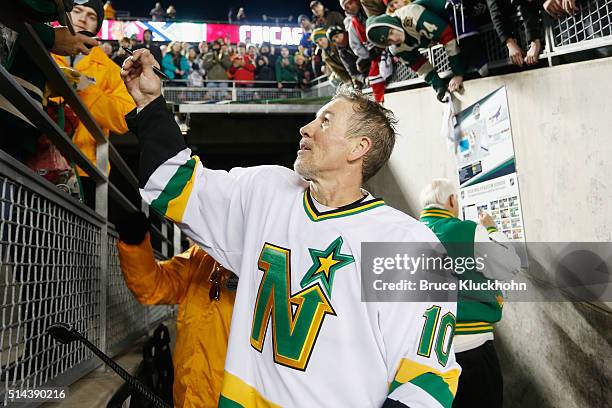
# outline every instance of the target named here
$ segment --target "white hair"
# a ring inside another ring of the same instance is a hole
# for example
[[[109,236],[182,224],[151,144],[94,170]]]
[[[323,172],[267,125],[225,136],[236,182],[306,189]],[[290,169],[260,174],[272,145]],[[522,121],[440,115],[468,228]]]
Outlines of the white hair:
[[[433,205],[444,207],[450,196],[457,195],[457,189],[454,183],[445,178],[439,178],[431,181],[420,193],[420,201],[423,208]]]

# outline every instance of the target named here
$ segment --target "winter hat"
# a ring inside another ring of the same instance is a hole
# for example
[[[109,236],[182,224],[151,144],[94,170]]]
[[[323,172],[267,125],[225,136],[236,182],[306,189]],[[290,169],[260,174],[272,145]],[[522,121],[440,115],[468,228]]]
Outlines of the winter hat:
[[[344,27],[337,25],[335,25],[328,28],[326,33],[327,37],[331,42],[332,40],[332,38],[337,34],[342,33],[346,31]]]
[[[327,38],[326,29],[321,27],[314,30],[313,31],[311,35],[312,39],[313,42],[316,43],[318,39],[325,38]]]
[[[83,1],[75,1],[75,5],[79,5],[90,8],[94,10],[97,16],[97,27],[96,32],[93,33],[94,35],[98,33],[101,29],[104,18],[104,10],[102,0],[92,0],[81,2]]]
[[[367,18],[366,27],[366,33],[368,40],[378,47],[383,48],[387,48],[387,41],[390,30],[393,29],[403,30],[400,18],[384,14],[382,15],[375,16]]]

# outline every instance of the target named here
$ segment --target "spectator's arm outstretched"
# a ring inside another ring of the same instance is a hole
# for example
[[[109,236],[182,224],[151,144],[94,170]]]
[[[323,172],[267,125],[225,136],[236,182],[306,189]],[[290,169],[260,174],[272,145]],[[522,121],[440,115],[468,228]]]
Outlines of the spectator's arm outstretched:
[[[156,262],[148,230],[149,222],[144,213],[138,212],[130,215],[117,224],[117,228],[120,238],[118,245],[119,256],[121,267],[127,286],[140,303],[149,305],[160,304],[179,304],[184,298],[191,280],[194,267],[192,259],[196,246],[168,260],[160,262]],[[214,261],[210,258],[210,271],[214,266]],[[199,273],[206,273],[200,269]]]

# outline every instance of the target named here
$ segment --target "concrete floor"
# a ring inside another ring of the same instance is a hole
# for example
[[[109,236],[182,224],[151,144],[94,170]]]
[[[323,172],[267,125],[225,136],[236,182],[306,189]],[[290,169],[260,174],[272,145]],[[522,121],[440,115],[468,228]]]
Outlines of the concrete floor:
[[[46,403],[41,406],[44,408],[105,408],[111,397],[118,389],[123,384],[123,380],[113,371],[105,366],[101,366],[73,384],[68,387],[68,397],[61,402],[53,403]],[[144,338],[142,338],[122,354],[114,358],[114,361],[130,373],[134,373],[142,359],[142,347],[144,343]],[[175,340],[175,321],[167,321],[163,323],[170,329],[171,345],[171,349],[174,350]]]

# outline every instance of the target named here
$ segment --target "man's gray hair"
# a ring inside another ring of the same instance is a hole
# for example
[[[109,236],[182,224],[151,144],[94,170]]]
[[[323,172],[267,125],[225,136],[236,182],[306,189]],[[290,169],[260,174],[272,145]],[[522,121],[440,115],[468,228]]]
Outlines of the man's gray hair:
[[[421,192],[420,197],[420,201],[422,208],[425,208],[433,205],[443,207],[451,195],[457,195],[457,188],[453,182],[445,178],[439,178],[431,181]]]
[[[340,86],[336,94],[333,99],[344,99],[352,102],[354,114],[352,115],[348,126],[347,137],[367,137],[372,141],[372,146],[369,152],[364,155],[362,173],[363,182],[367,181],[379,171],[389,159],[394,147],[396,136],[395,126],[397,121],[392,111],[385,108],[374,100],[347,86]]]

